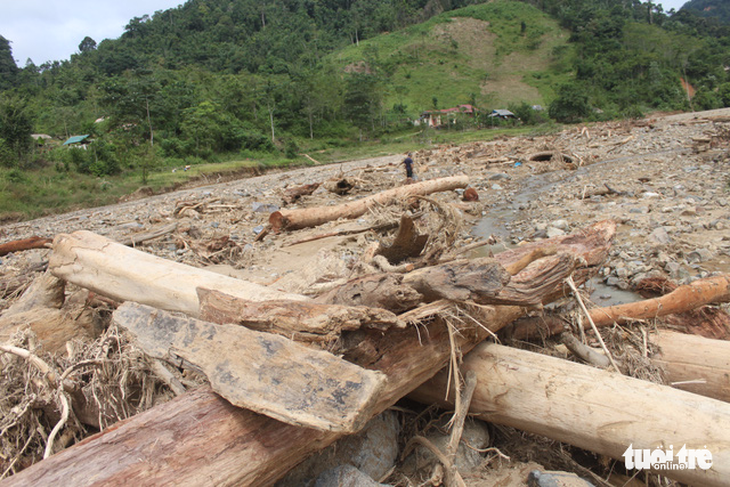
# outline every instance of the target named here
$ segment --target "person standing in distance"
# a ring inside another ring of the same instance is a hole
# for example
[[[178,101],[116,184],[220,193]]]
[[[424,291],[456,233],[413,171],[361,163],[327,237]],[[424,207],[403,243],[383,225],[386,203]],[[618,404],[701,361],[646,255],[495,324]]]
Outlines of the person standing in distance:
[[[405,164],[406,171],[406,175],[408,179],[413,179],[413,164],[412,153],[408,152],[406,157],[403,161],[404,166]]]

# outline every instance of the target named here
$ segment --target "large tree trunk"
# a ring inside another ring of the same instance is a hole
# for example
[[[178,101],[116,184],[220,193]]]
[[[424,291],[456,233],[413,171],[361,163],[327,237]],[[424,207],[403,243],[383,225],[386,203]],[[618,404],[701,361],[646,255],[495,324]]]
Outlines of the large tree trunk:
[[[712,454],[712,469],[662,470],[661,475],[693,485],[726,485],[730,475],[730,404],[682,391],[556,358],[490,343],[482,343],[468,355],[462,367],[462,374],[472,369],[478,376],[478,386],[472,399],[470,412],[487,421],[506,425],[561,441],[620,460],[630,445],[635,449],[674,448],[675,455],[684,444],[689,449],[708,449]],[[410,397],[423,402],[443,404],[448,375],[442,371],[433,379],[416,390]]]
[[[274,289],[167,260],[128,247],[87,231],[79,231],[72,234],[60,234],[54,239],[53,250],[49,262],[49,270],[56,277],[119,301],[133,301],[169,311],[180,311],[192,316],[197,316],[199,311],[198,287],[221,290],[229,294],[253,301],[276,300],[307,300],[303,296],[278,291]]]
[[[282,210],[274,212],[270,215],[269,221],[274,231],[291,230],[317,226],[327,222],[342,218],[347,219],[354,219],[364,214],[375,205],[386,205],[416,195],[427,195],[435,192],[446,191],[466,187],[468,183],[468,176],[455,176],[425,181],[419,183],[398,187],[357,200],[340,205],[290,210]]]
[[[651,342],[659,346],[660,351],[659,355],[652,358],[652,362],[663,367],[666,372],[668,381],[677,388],[730,403],[730,341],[709,339],[700,336],[683,334],[664,330],[659,330],[656,334],[650,335]]]
[[[206,387],[141,414],[32,466],[7,480],[7,485],[51,484],[61,479],[68,485],[127,485],[134,483],[167,485],[270,485],[306,457],[338,439],[340,434],[290,426],[246,410],[235,408]],[[485,338],[489,331],[495,332],[523,314],[524,309],[514,306],[479,306],[472,311],[483,326],[466,321],[456,324],[458,332],[451,335],[447,324],[437,316],[419,325],[389,331],[386,335],[378,331],[358,331],[360,348],[349,356],[352,362],[383,373],[389,378],[374,410],[380,412],[430,378],[447,363],[451,354],[451,339],[464,353]],[[583,233],[583,239],[592,238],[592,243],[576,253],[579,258],[595,252],[598,246],[605,258],[614,232],[603,232],[603,238],[595,238],[595,226]],[[535,268],[542,269],[538,260],[518,274],[526,283]],[[558,271],[565,279],[569,274],[561,266]],[[502,263],[509,265],[509,258]]]

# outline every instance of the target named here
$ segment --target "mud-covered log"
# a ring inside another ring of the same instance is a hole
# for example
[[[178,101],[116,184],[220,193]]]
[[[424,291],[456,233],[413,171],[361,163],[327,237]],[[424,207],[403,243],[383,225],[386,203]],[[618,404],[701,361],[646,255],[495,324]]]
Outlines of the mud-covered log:
[[[316,302],[351,306],[365,306],[385,309],[397,313],[413,308],[423,301],[423,296],[411,287],[403,283],[403,274],[392,274],[369,275],[354,279],[319,296],[315,300]]]
[[[317,226],[327,222],[341,219],[354,219],[364,214],[375,205],[385,205],[417,195],[424,195],[466,187],[468,183],[468,176],[455,176],[451,177],[425,181],[384,191],[364,198],[339,205],[278,211],[272,213],[269,218],[269,222],[274,231],[293,230]]]
[[[249,411],[233,407],[204,387],[128,420],[121,424],[42,461],[6,480],[7,485],[51,484],[55,482],[78,486],[90,485],[125,486],[135,483],[162,485],[270,485],[305,457],[334,442],[341,435],[287,425]],[[451,352],[449,330],[437,314],[420,325],[390,331],[386,334],[376,331],[367,332],[361,338],[370,342],[357,364],[386,374],[388,381],[375,409],[383,410],[427,380],[448,362]],[[524,313],[524,309],[516,306],[480,306],[472,311],[492,333],[509,324]],[[457,344],[465,353],[489,333],[478,325],[464,322],[455,337]],[[583,250],[594,253],[594,246],[600,246],[600,253],[606,257],[613,234],[609,232]],[[590,229],[585,231],[586,238],[592,238],[593,234]],[[506,258],[502,264],[510,265]]]
[[[477,374],[479,386],[472,398],[470,412],[486,421],[506,425],[568,443],[578,447],[623,461],[623,455],[630,445],[635,449],[673,448],[676,454],[684,444],[689,449],[708,449],[712,455],[712,469],[661,470],[662,475],[692,485],[725,485],[730,476],[730,404],[686,392],[552,357],[485,342],[468,354],[462,367],[462,374],[472,370]],[[426,403],[443,403],[448,374],[442,371],[433,379],[417,389],[410,397]]]
[[[394,313],[383,309],[363,306],[346,306],[300,301],[271,300],[259,302],[240,299],[215,290],[199,289],[201,307],[200,319],[216,323],[231,323],[241,325],[253,330],[269,332],[289,337],[297,341],[312,342],[324,342],[338,339],[342,331],[349,331],[364,328],[371,328],[384,331],[392,327],[404,327]]]
[[[52,252],[49,261],[49,271],[57,277],[118,301],[133,301],[169,311],[180,311],[192,316],[197,316],[199,309],[197,287],[216,289],[248,300],[259,301],[272,299],[307,300],[304,296],[281,292],[271,288],[167,260],[120,244],[89,231],[79,231],[72,234],[60,234],[54,239]]]
[[[194,365],[207,376],[213,389],[232,403],[288,423],[321,430],[351,433],[357,431],[375,414],[373,408],[385,385],[385,376],[379,372],[366,370],[324,351],[311,349],[279,335],[251,330],[245,327],[229,324],[215,324],[129,302],[120,306],[113,314],[114,323],[130,332],[141,349],[154,358],[175,360],[179,357]]]

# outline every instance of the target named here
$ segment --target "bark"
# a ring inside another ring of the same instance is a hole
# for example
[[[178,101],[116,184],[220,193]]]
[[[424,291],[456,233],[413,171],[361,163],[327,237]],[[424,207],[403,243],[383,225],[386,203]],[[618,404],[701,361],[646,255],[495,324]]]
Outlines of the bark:
[[[269,222],[275,231],[292,230],[317,226],[327,222],[342,218],[347,219],[353,219],[365,214],[368,210],[376,205],[385,205],[417,195],[423,195],[466,187],[468,183],[468,176],[456,176],[425,181],[419,183],[398,187],[357,200],[340,205],[290,210],[281,210],[270,214]]]
[[[179,357],[191,363],[205,374],[214,390],[234,405],[252,410],[287,423],[325,431],[352,433],[360,429],[375,413],[372,408],[385,385],[385,376],[380,373],[366,370],[326,352],[306,347],[281,336],[256,331],[240,326],[228,324],[215,324],[169,313],[133,303],[125,303],[113,313],[114,323],[126,329],[135,337],[137,345],[152,357],[174,361]]]
[[[5,481],[9,485],[53,484],[122,486],[141,483],[159,485],[270,485],[307,456],[332,443],[342,435],[287,425],[243,409],[235,408],[205,387],[179,397],[170,402],[143,413],[32,466]],[[382,411],[431,377],[448,362],[451,352],[449,332],[443,321],[436,316],[427,319],[420,325],[392,331],[388,333],[358,331],[369,344],[362,347],[358,364],[385,374],[389,378],[374,410]],[[495,332],[524,313],[524,309],[514,306],[480,306],[472,310],[491,332]],[[465,353],[489,333],[481,327],[464,320],[455,336],[457,346]],[[583,256],[593,253],[606,255],[613,235],[605,232],[603,240],[595,238],[593,231],[587,231],[583,238],[592,238],[593,245],[585,246]],[[442,312],[445,302],[429,305]],[[595,245],[601,246],[601,253],[594,250]],[[532,272],[529,266],[523,272]]]
[[[708,304],[724,303],[730,301],[730,275],[723,275],[698,280],[684,286],[680,286],[673,291],[661,297],[603,308],[595,308],[588,311],[596,326],[606,326],[615,323],[622,324],[632,320],[651,319],[692,310]],[[541,335],[551,335],[562,332],[565,328],[566,322],[562,317],[553,315],[522,319],[515,323],[512,332],[512,338],[522,340]]]
[[[386,310],[362,306],[355,307],[296,301],[268,301],[258,302],[239,299],[218,291],[203,289],[199,289],[201,307],[200,319],[216,323],[232,323],[244,326],[252,330],[263,331],[289,337],[298,341],[311,342],[328,342],[337,340],[343,330],[353,331],[364,327],[384,331],[392,327],[402,327],[395,314]]]
[[[72,234],[59,234],[54,240],[49,266],[51,273],[59,278],[118,301],[133,301],[169,311],[180,311],[192,316],[197,316],[199,311],[197,288],[202,287],[222,290],[228,294],[254,301],[260,301],[273,299],[306,300],[303,296],[282,292],[246,281],[225,276],[160,258],[125,246],[87,231],[79,231]]]
[[[314,300],[319,303],[326,303],[350,306],[365,306],[384,309],[399,313],[413,308],[423,301],[423,297],[410,286],[403,284],[403,276],[399,274],[376,274],[354,279],[319,296]]]
[[[34,249],[42,249],[47,248],[52,241],[52,239],[35,236],[27,239],[18,240],[0,244],[0,257],[10,253]]]
[[[689,449],[709,449],[712,454],[712,468],[708,470],[661,470],[662,475],[692,485],[725,485],[730,475],[730,404],[686,392],[552,357],[484,342],[466,357],[462,372],[473,371],[477,374],[479,386],[472,399],[471,413],[487,421],[510,426],[557,440],[622,461],[624,453],[631,444],[636,449],[652,449],[673,445],[675,454],[684,444]],[[447,374],[443,372],[416,390],[410,397],[426,403],[443,403]]]

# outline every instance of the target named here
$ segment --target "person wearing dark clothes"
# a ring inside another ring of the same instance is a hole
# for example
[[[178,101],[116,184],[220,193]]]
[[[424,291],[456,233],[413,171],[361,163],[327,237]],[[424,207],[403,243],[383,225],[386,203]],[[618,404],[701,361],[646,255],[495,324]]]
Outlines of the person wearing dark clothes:
[[[406,170],[406,177],[412,179],[413,177],[413,161],[411,155],[413,155],[409,152],[403,162],[405,166]]]

